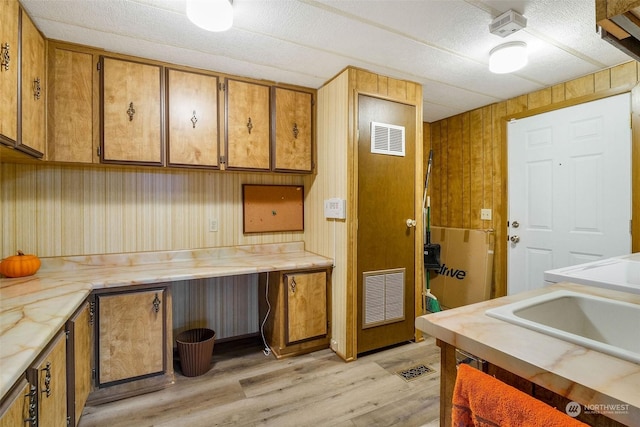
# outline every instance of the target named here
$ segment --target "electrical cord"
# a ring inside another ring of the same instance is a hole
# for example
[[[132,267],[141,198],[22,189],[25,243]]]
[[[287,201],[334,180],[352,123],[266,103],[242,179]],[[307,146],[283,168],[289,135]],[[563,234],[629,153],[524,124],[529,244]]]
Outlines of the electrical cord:
[[[271,349],[267,344],[266,339],[264,333],[264,325],[265,325],[271,310],[271,305],[268,298],[269,282],[269,271],[266,274],[266,282],[265,299],[267,303],[268,309],[262,322],[261,327],[261,334],[264,345],[263,354],[268,357],[271,353]]]

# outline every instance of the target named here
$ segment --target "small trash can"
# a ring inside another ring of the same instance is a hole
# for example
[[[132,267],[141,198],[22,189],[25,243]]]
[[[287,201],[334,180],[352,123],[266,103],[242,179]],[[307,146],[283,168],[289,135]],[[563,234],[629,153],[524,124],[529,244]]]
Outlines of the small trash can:
[[[215,331],[205,328],[198,328],[185,331],[179,334],[176,338],[178,353],[183,374],[188,377],[193,377],[205,374],[210,369],[215,337]]]

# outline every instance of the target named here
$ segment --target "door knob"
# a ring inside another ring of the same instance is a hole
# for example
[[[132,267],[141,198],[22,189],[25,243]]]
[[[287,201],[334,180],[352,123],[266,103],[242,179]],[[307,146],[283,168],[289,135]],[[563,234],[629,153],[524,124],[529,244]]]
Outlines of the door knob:
[[[513,221],[511,225],[514,228],[518,228],[519,226],[519,222],[517,221]]]
[[[408,228],[415,227],[417,223],[415,219],[407,219],[406,221],[406,225]]]
[[[516,235],[514,235],[510,237],[510,241],[515,244],[516,242],[517,244],[520,240],[520,237]]]

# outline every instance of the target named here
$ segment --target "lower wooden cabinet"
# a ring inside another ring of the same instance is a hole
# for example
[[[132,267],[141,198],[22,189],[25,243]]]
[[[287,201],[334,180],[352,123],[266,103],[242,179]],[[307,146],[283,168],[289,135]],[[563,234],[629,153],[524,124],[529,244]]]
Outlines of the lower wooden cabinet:
[[[32,386],[36,386],[37,421],[30,424],[34,426],[44,427],[53,426],[58,427],[67,426],[67,397],[66,334],[62,330],[52,341],[47,349],[27,371],[27,377]]]
[[[4,400],[3,404],[0,408],[0,427],[11,427],[26,426],[31,416],[35,417],[35,411],[37,407],[35,405],[35,395],[36,393],[35,386],[33,386],[33,393],[30,392],[32,386],[23,378]],[[30,415],[30,403],[33,404]]]
[[[330,269],[303,271],[289,271],[274,273],[270,273],[269,277],[260,279],[260,290],[259,303],[261,319],[267,318],[264,324],[265,337],[271,349],[277,358],[301,354],[329,347],[330,339]]]
[[[66,329],[68,337],[67,354],[67,369],[68,373],[67,392],[67,411],[69,419],[69,425],[73,426],[77,425],[90,392],[92,383],[92,341],[93,315],[90,303],[85,302],[67,322]]]
[[[167,286],[157,286],[142,288],[136,285],[135,289],[99,292],[95,294],[96,325],[95,330],[95,366],[96,372],[95,389],[88,398],[91,403],[101,403],[163,388],[174,380],[171,337],[168,333],[171,329],[171,315],[170,294]]]

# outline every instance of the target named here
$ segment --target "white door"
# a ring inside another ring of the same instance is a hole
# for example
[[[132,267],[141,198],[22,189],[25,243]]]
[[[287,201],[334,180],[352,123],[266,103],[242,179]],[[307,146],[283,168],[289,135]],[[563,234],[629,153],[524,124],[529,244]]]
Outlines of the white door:
[[[630,253],[631,248],[630,222],[631,218],[631,153],[630,98],[628,93],[509,122],[508,127],[508,189],[509,209],[508,294],[543,287],[543,271]]]

